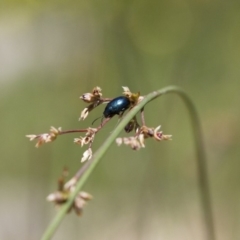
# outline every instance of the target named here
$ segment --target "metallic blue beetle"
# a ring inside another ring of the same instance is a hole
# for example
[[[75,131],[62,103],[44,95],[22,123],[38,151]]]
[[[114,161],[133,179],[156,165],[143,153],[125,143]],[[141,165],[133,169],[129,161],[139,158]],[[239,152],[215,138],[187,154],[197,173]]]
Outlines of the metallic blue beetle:
[[[118,96],[120,97],[115,98],[108,103],[103,113],[103,114],[105,118],[112,117],[117,114],[117,115],[121,114],[130,107],[130,100],[126,97],[122,96]]]

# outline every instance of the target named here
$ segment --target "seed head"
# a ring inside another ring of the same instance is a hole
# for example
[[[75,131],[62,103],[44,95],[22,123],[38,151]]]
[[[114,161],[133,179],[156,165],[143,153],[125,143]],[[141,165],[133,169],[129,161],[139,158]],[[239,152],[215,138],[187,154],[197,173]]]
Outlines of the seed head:
[[[123,86],[122,89],[123,87],[123,94],[130,100],[132,107],[134,106],[142,100],[143,98],[144,97],[140,96],[140,92],[134,93],[133,94],[127,86]]]
[[[87,145],[93,142],[94,140],[95,134],[97,130],[96,128],[88,128],[88,131],[87,131],[85,136],[83,137],[80,136],[79,138],[75,138],[74,141],[74,143],[81,145],[82,148],[83,145]]]
[[[90,105],[83,109],[79,118],[79,122],[81,120],[87,119],[85,118],[88,116],[89,112],[93,110],[94,108],[98,106],[105,101],[102,97],[101,88],[99,87],[94,87],[91,93],[85,93],[79,98],[83,100],[83,101],[87,103],[91,103]]]
[[[49,201],[55,203],[56,206],[59,207],[64,204],[68,200],[71,195],[75,190],[77,181],[75,178],[73,178],[65,184],[63,188],[62,188],[59,186],[58,187],[58,191],[52,193],[47,196],[47,201]],[[78,193],[68,211],[69,213],[73,208],[79,217],[82,213],[84,207],[87,202],[92,199],[92,196],[88,193],[83,191]],[[58,181],[58,186],[61,181],[61,187],[64,182],[66,177],[63,171],[63,173],[60,179],[62,180],[60,181]]]
[[[38,148],[39,147],[43,144],[46,143],[54,141],[61,132],[62,130],[60,126],[58,129],[52,126],[50,129],[49,133],[45,133],[37,135],[26,135],[30,140],[31,141],[36,140],[34,139],[38,139],[38,140],[35,146]]]
[[[83,156],[81,160],[81,162],[85,162],[86,160],[90,160],[92,157],[92,150],[93,149],[89,148],[83,153]]]
[[[136,137],[126,137],[122,138],[118,138],[117,137],[116,142],[119,147],[122,143],[123,144],[130,146],[133,150],[139,150],[141,148],[141,144],[140,143]]]
[[[138,150],[145,147],[145,139],[149,138],[153,138],[158,141],[167,140],[171,140],[172,135],[165,135],[161,132],[163,131],[157,131],[159,130],[161,126],[159,126],[154,129],[155,128],[150,128],[146,126],[142,126],[142,127],[136,129],[136,136],[129,137],[117,138],[116,141],[117,145],[119,146],[123,144],[130,146],[133,150]]]

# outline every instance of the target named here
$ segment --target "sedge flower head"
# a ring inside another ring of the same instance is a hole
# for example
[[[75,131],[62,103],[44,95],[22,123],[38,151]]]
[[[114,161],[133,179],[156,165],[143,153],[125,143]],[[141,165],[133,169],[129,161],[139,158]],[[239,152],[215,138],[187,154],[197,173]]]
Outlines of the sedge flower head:
[[[90,105],[83,109],[83,110],[80,115],[79,120],[79,121],[82,120],[86,119],[87,115],[88,117],[89,112],[93,110],[94,108],[98,106],[104,102],[104,99],[102,99],[102,95],[101,91],[102,91],[100,87],[94,87],[91,93],[85,93],[79,97],[85,102],[88,103],[90,103]]]
[[[31,141],[35,140],[36,139],[38,140],[35,146],[38,148],[39,147],[43,144],[46,143],[54,141],[61,132],[62,131],[61,127],[57,128],[56,128],[52,126],[50,129],[49,133],[45,133],[37,135],[29,134],[31,135],[26,135],[30,140]]]
[[[142,126],[139,130],[139,135],[143,135],[144,140],[145,139],[149,138],[153,138],[158,141],[167,140],[171,140],[172,135],[164,135],[162,131],[159,131],[161,127],[160,124],[158,127],[154,128],[149,127],[145,126]]]
[[[81,162],[84,162],[91,159],[92,157],[92,150],[93,149],[89,148],[83,153],[83,156],[81,160]]]
[[[121,87],[123,88],[123,94],[130,100],[132,107],[139,103],[143,98],[144,97],[140,96],[140,92],[136,93],[132,93],[128,87],[126,86]]]
[[[52,202],[58,207],[60,207],[65,203],[66,203],[71,195],[75,190],[77,181],[76,178],[73,178],[65,184],[64,184],[66,175],[65,177],[64,173],[58,181],[58,190],[48,195],[46,199],[47,201]],[[84,206],[85,206],[88,201],[92,199],[92,197],[89,193],[82,191],[78,193],[69,209],[68,213],[69,212],[73,209],[78,216],[82,214]]]
[[[152,138],[158,141],[167,140],[171,140],[172,135],[164,135],[161,130],[160,132],[159,130],[161,126],[159,126],[155,128],[150,128],[146,126],[141,126],[143,127],[137,128],[136,132],[136,136],[129,137],[117,138],[116,141],[117,145],[119,146],[123,144],[130,146],[133,150],[138,150],[145,147],[145,139],[150,138]]]
[[[122,138],[117,138],[116,141],[117,145],[119,146],[123,144],[124,144],[131,147],[134,150],[138,150],[142,147],[140,143],[136,137],[124,137]]]
[[[100,87],[96,86],[98,87],[94,87],[91,93],[85,93],[78,98],[82,99],[84,102],[88,103],[92,103],[96,102],[96,100],[100,99],[102,95],[101,91],[102,91]]]
[[[96,128],[88,128],[86,133],[84,137],[75,138],[74,141],[74,143],[81,145],[81,147],[85,145],[87,145],[93,142],[94,140],[95,135],[97,130]]]

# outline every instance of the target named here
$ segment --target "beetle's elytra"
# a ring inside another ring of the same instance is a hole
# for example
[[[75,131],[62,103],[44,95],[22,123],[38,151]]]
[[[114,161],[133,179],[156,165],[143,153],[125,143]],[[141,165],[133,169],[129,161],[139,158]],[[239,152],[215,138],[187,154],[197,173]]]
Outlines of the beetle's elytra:
[[[130,100],[126,97],[122,96],[118,96],[120,97],[115,98],[108,103],[103,113],[104,117],[106,118],[111,117],[117,114],[118,115],[122,113],[130,107]]]

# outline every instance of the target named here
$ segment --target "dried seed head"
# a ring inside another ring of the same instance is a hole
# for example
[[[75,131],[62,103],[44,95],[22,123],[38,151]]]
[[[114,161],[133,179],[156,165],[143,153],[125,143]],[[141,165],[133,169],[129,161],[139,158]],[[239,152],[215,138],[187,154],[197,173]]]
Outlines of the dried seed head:
[[[79,121],[82,120],[83,120],[88,116],[89,112],[89,108],[87,107],[86,109],[85,107],[81,113],[80,118],[79,116]]]
[[[79,118],[79,121],[82,120],[86,119],[87,115],[88,117],[89,112],[93,110],[94,108],[98,106],[104,102],[105,102],[105,99],[102,99],[101,87],[95,87],[92,91],[92,93],[85,93],[79,98],[83,100],[83,101],[87,103],[91,103],[88,107],[84,108]]]
[[[156,128],[150,128],[146,126],[141,126],[143,127],[137,128],[135,137],[122,138],[118,138],[117,137],[116,142],[119,147],[122,143],[123,144],[130,146],[133,150],[138,150],[145,147],[145,142],[144,144],[145,139],[149,138],[153,138],[158,141],[165,140],[171,140],[171,136],[173,135],[165,135],[161,132],[163,131],[157,131],[159,130],[161,126],[159,126]]]
[[[68,190],[72,188],[76,185],[77,181],[77,179],[78,178],[74,177],[72,178],[67,182],[65,183],[64,188],[66,190]]]
[[[122,87],[123,89],[123,94],[130,100],[132,107],[136,105],[139,101],[139,98],[143,99],[141,98],[144,98],[140,96],[140,92],[136,93],[132,93],[128,87],[124,86]]]
[[[173,140],[171,139],[172,135],[164,135],[162,131],[158,131],[161,127],[162,126],[158,126],[158,127],[154,129],[154,131],[153,135],[154,139],[158,141],[167,140]]]
[[[130,146],[133,150],[138,150],[142,147],[140,143],[136,137],[125,137],[123,138],[118,138],[117,137],[116,142],[119,147],[122,143],[123,144]]]
[[[101,88],[97,86],[98,87],[94,87],[92,91],[92,93],[95,97],[99,97],[99,99],[102,95],[101,91],[103,90]]]
[[[137,97],[138,98],[140,94],[139,92],[137,93],[132,93],[128,87],[126,86],[122,86],[123,90],[123,94],[130,99],[135,97]],[[131,99],[133,100],[135,99]]]
[[[95,135],[97,130],[96,128],[88,128],[88,132],[87,130],[85,137],[81,137],[77,138],[74,139],[74,143],[81,145],[82,148],[83,145],[87,145],[93,142],[94,140]]]
[[[90,193],[84,192],[83,191],[79,193],[80,197],[85,200],[88,201],[92,199],[93,198],[92,195],[88,194]]]
[[[83,209],[87,202],[88,201],[92,199],[92,196],[89,194],[85,192],[80,192],[76,197],[74,201],[74,203],[73,207],[77,215],[80,216],[82,215]]]
[[[82,99],[84,102],[89,103],[90,103],[94,101],[94,95],[90,93],[84,93],[83,95],[78,98]]]
[[[50,202],[54,202],[55,204],[60,205],[66,202],[69,196],[69,193],[68,192],[56,191],[58,192],[51,193],[51,194],[47,196],[46,200]]]
[[[122,145],[123,141],[123,138],[118,138],[116,139],[116,143],[118,146]]]
[[[99,87],[94,87],[91,93],[85,93],[78,98],[82,99],[84,102],[89,103],[93,103],[100,99],[102,95],[101,90],[101,88]]]
[[[56,206],[59,207],[67,201],[76,188],[77,179],[74,177],[66,183],[62,189],[48,195],[47,197],[47,201],[49,201],[55,203]],[[73,209],[75,210],[76,214],[80,216],[82,214],[83,208],[88,201],[92,199],[92,197],[89,193],[85,192],[79,192],[75,198],[71,206],[70,207],[68,212],[69,212]],[[65,176],[65,171],[64,169],[61,178],[64,184]]]
[[[85,162],[86,160],[90,160],[92,157],[92,150],[93,149],[89,148],[83,153],[83,156],[81,160],[81,162]]]
[[[142,147],[144,148],[145,147],[144,140],[144,134],[139,134],[138,139],[141,146]]]
[[[31,141],[37,139],[38,139],[38,141],[35,146],[38,148],[39,147],[43,144],[46,143],[54,141],[61,132],[61,127],[57,128],[53,127],[51,127],[49,133],[45,133],[37,135],[26,135],[30,140]]]
[[[26,135],[27,139],[28,137],[30,141],[32,141],[40,137],[38,136],[40,135],[36,135],[30,134],[32,135]]]

